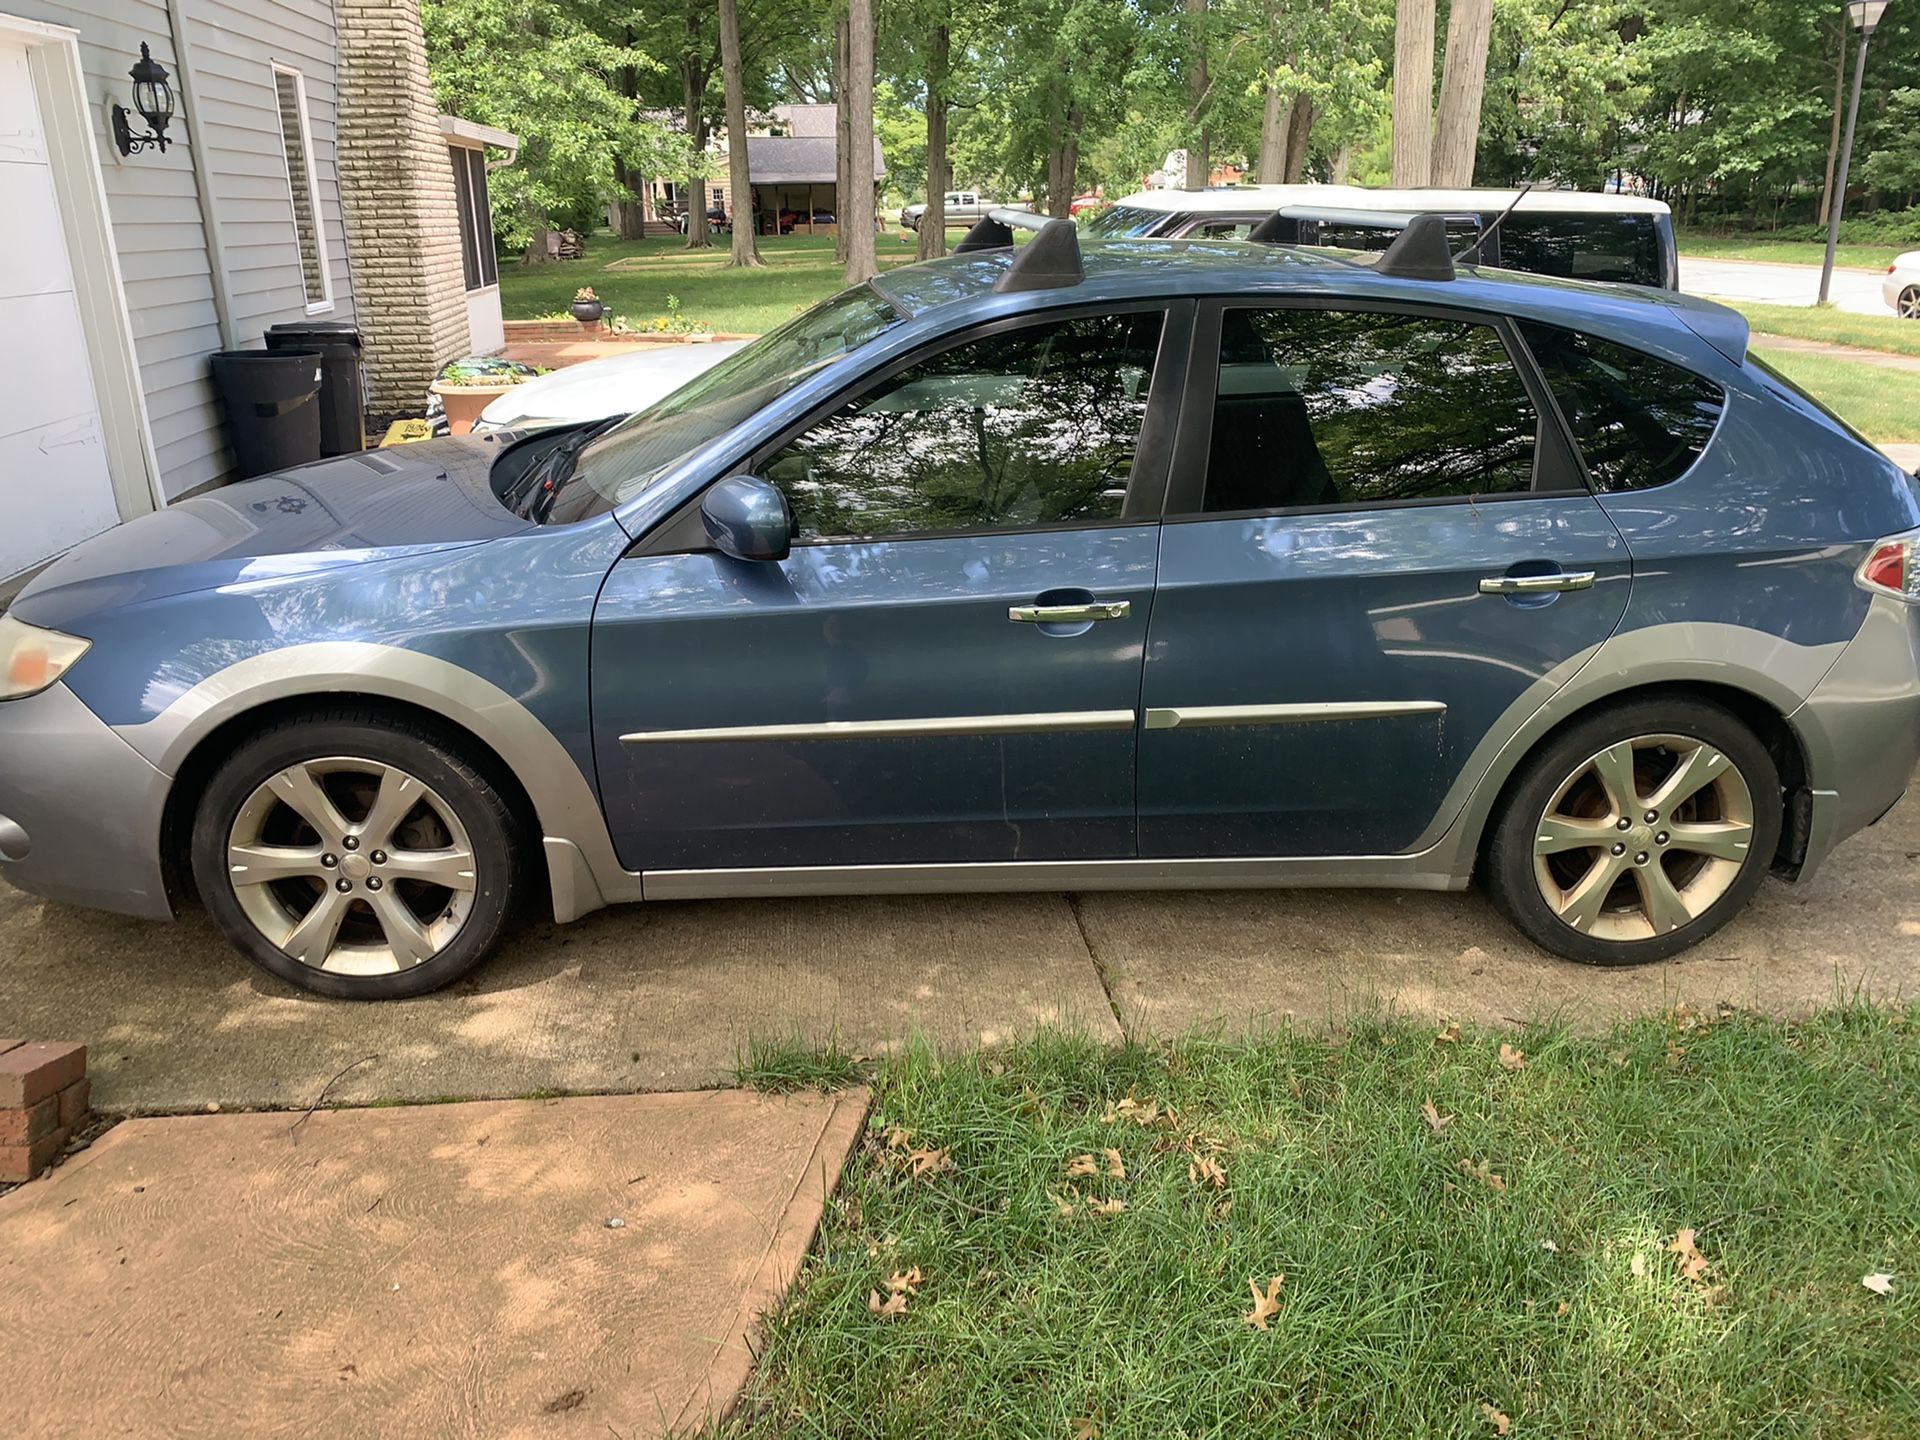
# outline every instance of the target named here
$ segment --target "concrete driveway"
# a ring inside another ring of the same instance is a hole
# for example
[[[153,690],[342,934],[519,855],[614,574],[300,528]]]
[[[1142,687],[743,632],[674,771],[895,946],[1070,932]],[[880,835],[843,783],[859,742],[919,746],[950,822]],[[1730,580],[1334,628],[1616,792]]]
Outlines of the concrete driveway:
[[[309,1104],[325,1089],[328,1103],[701,1088],[730,1082],[737,1059],[756,1041],[838,1042],[854,1052],[876,1053],[917,1033],[947,1047],[992,1042],[1043,1024],[1078,1026],[1111,1041],[1259,1024],[1337,1025],[1353,1013],[1389,1008],[1498,1024],[1555,1014],[1585,1026],[1673,1005],[1728,1003],[1792,1015],[1856,992],[1887,998],[1920,995],[1920,804],[1906,800],[1878,827],[1847,843],[1809,885],[1768,884],[1745,917],[1675,963],[1623,971],[1588,970],[1538,953],[1517,938],[1478,894],[1292,891],[780,900],[670,904],[602,912],[570,927],[528,927],[479,975],[436,996],[386,1006],[323,1001],[295,992],[246,965],[199,916],[168,926],[54,906],[0,887],[0,1030],[89,1043],[96,1106],[133,1111]]]
[[[1801,306],[1812,306],[1817,299],[1820,267],[1806,265],[1689,258],[1683,255],[1680,261],[1680,279],[1683,292],[1719,299]],[[1880,293],[1882,272],[1835,267],[1829,298],[1837,310],[1890,317],[1894,313]]]

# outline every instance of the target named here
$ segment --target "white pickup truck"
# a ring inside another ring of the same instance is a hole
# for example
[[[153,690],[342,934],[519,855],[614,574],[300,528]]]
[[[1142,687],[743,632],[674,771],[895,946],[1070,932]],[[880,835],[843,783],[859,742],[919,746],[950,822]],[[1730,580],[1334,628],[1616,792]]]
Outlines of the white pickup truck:
[[[996,203],[975,191],[958,190],[944,192],[945,223],[948,228],[969,227],[986,216]],[[901,212],[900,223],[907,229],[917,231],[927,206],[924,202],[907,205]]]

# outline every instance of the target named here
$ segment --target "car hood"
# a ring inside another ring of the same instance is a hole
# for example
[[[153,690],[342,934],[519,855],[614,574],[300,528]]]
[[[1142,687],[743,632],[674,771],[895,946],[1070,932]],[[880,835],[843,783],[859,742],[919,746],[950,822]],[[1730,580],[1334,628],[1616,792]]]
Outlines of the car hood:
[[[207,492],[126,523],[77,546],[31,581],[14,601],[13,612],[22,620],[55,628],[100,608],[244,582],[343,567],[398,554],[468,545],[534,528],[502,507],[488,486],[488,472],[501,447],[491,438],[462,438],[429,442],[329,459]]]
[[[751,343],[744,340],[639,347],[633,352],[571,366],[511,388],[490,403],[482,413],[481,425],[490,429],[596,420],[645,408]]]

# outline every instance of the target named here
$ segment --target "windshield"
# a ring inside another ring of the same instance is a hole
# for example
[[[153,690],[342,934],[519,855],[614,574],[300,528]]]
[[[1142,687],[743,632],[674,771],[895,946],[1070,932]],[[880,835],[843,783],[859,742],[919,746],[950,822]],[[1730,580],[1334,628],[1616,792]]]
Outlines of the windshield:
[[[863,284],[826,300],[652,404],[595,436],[567,461],[567,473],[552,480],[539,514],[530,517],[549,524],[566,524],[607,512],[638,493],[665,467],[738,425],[811,374],[855,350],[900,321],[900,314],[879,294]]]
[[[1101,238],[1134,238],[1156,235],[1173,217],[1166,211],[1125,206],[1113,206],[1085,224],[1084,229],[1089,236]]]

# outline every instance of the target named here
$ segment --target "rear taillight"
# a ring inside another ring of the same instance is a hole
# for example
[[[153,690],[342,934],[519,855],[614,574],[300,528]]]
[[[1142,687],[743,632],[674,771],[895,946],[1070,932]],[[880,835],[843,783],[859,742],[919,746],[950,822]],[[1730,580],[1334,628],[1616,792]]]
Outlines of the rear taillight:
[[[1894,274],[1898,267],[1897,263],[1890,263],[1887,269],[1887,274]]]
[[[1916,559],[1916,546],[1920,544],[1920,533],[1911,532],[1878,542],[1856,572],[1858,580],[1864,587],[1890,594],[1908,602],[1920,603],[1920,565]]]

